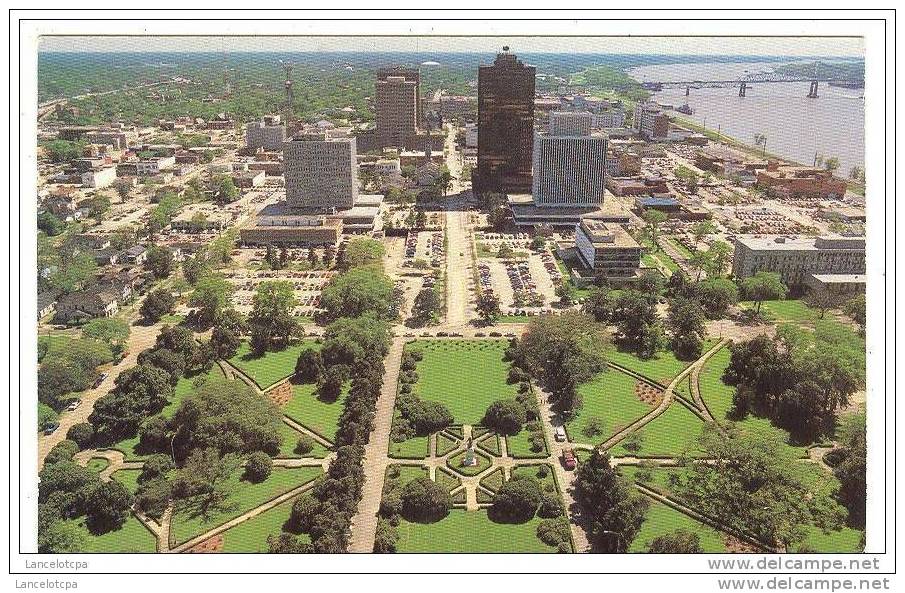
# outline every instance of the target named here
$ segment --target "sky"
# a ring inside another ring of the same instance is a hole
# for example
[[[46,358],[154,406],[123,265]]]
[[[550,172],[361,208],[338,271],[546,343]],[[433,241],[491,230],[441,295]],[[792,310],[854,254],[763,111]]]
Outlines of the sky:
[[[39,52],[182,52],[201,51],[212,52],[322,51],[447,52],[493,52],[508,44],[514,53],[537,53],[556,52],[579,53],[712,55],[794,56],[862,57],[864,50],[863,39],[857,37],[833,38],[803,37],[570,37],[435,37],[417,36],[367,37],[243,36],[198,37],[178,36],[82,36],[42,36],[39,43]]]

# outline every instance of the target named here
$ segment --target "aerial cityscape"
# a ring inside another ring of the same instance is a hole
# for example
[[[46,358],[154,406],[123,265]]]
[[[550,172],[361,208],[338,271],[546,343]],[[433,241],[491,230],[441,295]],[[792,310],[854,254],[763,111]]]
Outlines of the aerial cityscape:
[[[23,406],[38,408],[38,552],[50,553],[857,553],[866,547],[866,211],[863,53],[640,54],[545,49],[530,38],[501,39],[494,49],[394,51],[350,39],[344,51],[272,50],[160,49],[162,41],[149,39],[147,50],[95,47],[90,36],[42,40],[38,57],[37,216],[37,396],[23,393]]]

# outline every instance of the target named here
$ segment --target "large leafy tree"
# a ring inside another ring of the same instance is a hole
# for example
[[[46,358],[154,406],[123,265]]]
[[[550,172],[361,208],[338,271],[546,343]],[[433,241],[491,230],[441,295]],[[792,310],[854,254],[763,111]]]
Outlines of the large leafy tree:
[[[667,324],[672,334],[673,350],[680,359],[688,360],[700,357],[704,338],[706,333],[705,324],[705,313],[700,304],[695,300],[682,298],[676,298],[671,301]]]
[[[389,320],[395,317],[393,282],[379,268],[372,266],[354,268],[335,277],[331,281],[324,289],[321,296],[321,306],[326,312],[326,316],[330,321],[343,317],[357,317],[369,312],[379,318]]]
[[[697,297],[704,309],[708,319],[721,319],[726,315],[730,307],[738,303],[739,295],[738,286],[731,280],[724,278],[717,278],[711,277],[696,284],[694,290]]]
[[[349,240],[342,252],[340,263],[344,269],[349,269],[364,266],[376,266],[382,269],[385,248],[381,242],[367,237],[356,237]]]
[[[325,328],[323,346],[321,351],[324,364],[328,366],[333,365],[344,365],[348,367],[355,367],[367,359],[371,358],[382,359],[388,351],[390,339],[389,330],[387,323],[370,315],[366,315],[356,318],[341,318],[334,321]]]
[[[763,301],[768,300],[781,300],[785,298],[788,293],[788,287],[782,283],[780,275],[776,273],[762,271],[742,280],[741,287],[746,298],[754,301],[756,314],[760,314]]]
[[[807,525],[812,524],[827,530],[838,528],[845,511],[821,488],[807,485],[800,480],[794,466],[798,462],[780,437],[774,434],[759,433],[754,435],[709,424],[698,442],[709,462],[689,462],[689,469],[676,477],[674,488],[679,496],[707,515],[720,518],[733,528],[756,537],[768,545],[788,548],[804,539]]]
[[[648,506],[647,501],[634,492],[631,486],[622,478],[611,464],[608,454],[596,448],[590,458],[579,466],[574,485],[575,497],[589,520],[591,544],[593,551],[611,553],[622,553],[626,552],[640,529]]]
[[[575,406],[575,390],[578,385],[589,380],[605,368],[605,354],[609,340],[604,328],[584,313],[569,312],[559,316],[542,316],[533,321],[524,335],[517,343],[513,353],[517,364],[533,376],[562,403],[566,410],[572,410]]]
[[[140,308],[140,313],[143,319],[151,323],[156,323],[164,316],[172,313],[176,302],[176,298],[170,290],[163,288],[157,288],[150,291],[145,297]]]
[[[267,281],[260,284],[253,299],[253,308],[248,318],[252,348],[256,353],[261,354],[273,348],[286,346],[289,341],[298,332],[298,323],[293,313],[297,301],[292,283],[285,281]]]
[[[173,271],[175,267],[175,259],[172,250],[166,246],[151,245],[148,250],[145,264],[148,270],[150,270],[154,277],[160,279],[168,277]]]
[[[226,279],[219,275],[208,275],[198,280],[195,284],[195,289],[190,296],[189,305],[198,309],[198,321],[203,325],[208,325],[214,323],[225,308],[229,305],[230,297],[233,291],[233,286]]]
[[[269,399],[260,397],[252,388],[239,381],[229,381],[222,379],[213,379],[203,383],[195,392],[185,398],[173,418],[173,425],[176,433],[175,444],[178,456],[186,457],[190,450],[212,448],[222,455],[228,453],[249,453],[261,451],[274,456],[279,452],[281,441],[281,415],[278,408]]]

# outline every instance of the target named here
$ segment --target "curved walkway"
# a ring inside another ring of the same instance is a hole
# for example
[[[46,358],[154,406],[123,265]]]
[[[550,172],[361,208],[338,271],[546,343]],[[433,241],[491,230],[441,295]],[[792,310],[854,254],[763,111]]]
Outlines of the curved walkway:
[[[717,350],[725,345],[727,341],[723,339],[688,366],[671,381],[664,392],[660,403],[656,408],[621,430],[601,444],[600,449],[609,450],[632,433],[642,428],[665,412],[672,403],[676,387],[696,369],[700,368]]]

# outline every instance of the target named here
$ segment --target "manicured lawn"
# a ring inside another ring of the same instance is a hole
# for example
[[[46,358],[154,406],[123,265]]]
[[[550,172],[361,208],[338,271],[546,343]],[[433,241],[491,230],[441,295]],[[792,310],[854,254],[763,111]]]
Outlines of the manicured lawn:
[[[642,359],[630,352],[614,349],[608,353],[609,361],[634,371],[662,385],[667,386],[673,378],[682,372],[692,361],[682,361],[677,359],[671,350],[658,351],[651,359]],[[705,352],[717,342],[709,339],[705,343],[701,352]]]
[[[117,450],[123,453],[125,461],[142,461],[154,453],[142,451],[139,447],[139,438],[136,434],[136,436],[120,441],[108,447],[111,449]]]
[[[268,553],[267,537],[271,535],[277,536],[282,532],[282,528],[290,516],[293,503],[295,499],[291,499],[224,532],[222,553]],[[310,538],[306,533],[298,536],[303,542],[310,542]]]
[[[675,457],[687,452],[692,454],[698,453],[697,440],[704,426],[704,421],[679,402],[673,401],[667,410],[636,433],[640,436],[640,449],[636,451],[630,451],[625,448],[625,441],[620,442],[613,450],[613,455],[636,455],[646,457]]]
[[[417,465],[393,464],[387,468],[387,481],[396,481],[400,486],[404,486],[409,482],[422,477],[428,477],[429,473],[427,468],[423,466]]]
[[[798,545],[804,549],[820,553],[860,553],[862,549],[861,543],[862,531],[846,527],[836,531],[825,532],[816,526],[808,526],[807,531],[807,537]]]
[[[628,480],[632,482],[640,482],[661,493],[667,495],[674,497],[672,479],[687,474],[690,470],[684,467],[665,467],[643,468],[639,466],[623,465],[619,467],[619,473]],[[646,469],[650,476],[642,480],[638,477]]]
[[[333,443],[335,438],[339,420],[347,394],[347,387],[334,402],[319,398],[315,384],[311,383],[304,384],[293,384],[293,396],[282,408],[283,414]]]
[[[92,535],[84,525],[84,518],[75,519],[70,521],[80,526],[83,530],[86,537],[86,545],[82,552],[87,553],[153,553],[157,551],[155,537],[138,519],[131,515],[124,524],[122,528],[100,535]]]
[[[246,374],[262,389],[266,389],[282,379],[294,374],[297,360],[301,352],[306,349],[319,349],[320,345],[313,341],[303,340],[288,347],[281,351],[269,352],[259,357],[254,356],[247,341],[243,342],[234,357],[230,358],[229,362]]]
[[[437,456],[442,456],[452,451],[459,446],[458,442],[440,433],[438,433],[436,437],[436,452]]]
[[[485,510],[469,511],[453,509],[447,517],[438,522],[430,524],[411,523],[402,519],[398,528],[400,536],[396,551],[404,553],[528,553],[555,552],[557,548],[549,547],[536,537],[536,528],[542,519],[535,518],[523,524],[506,524],[494,523],[489,519]]]
[[[393,458],[404,459],[423,459],[427,457],[429,452],[429,437],[425,436],[417,436],[401,442],[396,442],[390,441],[388,455]]]
[[[532,477],[538,481],[545,492],[558,492],[558,488],[553,468],[548,464],[538,464],[536,465],[524,465],[514,467],[511,471],[511,476],[525,476]],[[541,475],[544,470],[546,475]]]
[[[321,469],[308,467],[296,468],[280,468],[276,467],[269,478],[260,483],[256,484],[241,480],[243,467],[232,477],[230,487],[231,493],[227,501],[225,510],[218,510],[205,517],[199,514],[198,510],[191,505],[174,513],[171,525],[171,534],[177,545],[218,526],[286,492],[311,481],[321,475]]]
[[[294,451],[296,447],[299,439],[303,434],[282,422],[281,427],[282,442],[278,458],[302,458],[300,457],[322,459],[329,454],[329,450],[317,441],[314,441],[314,448],[308,453],[302,456]]]
[[[536,452],[532,450],[530,439],[532,432],[525,428],[515,435],[510,436],[506,436],[507,452],[509,456],[518,459],[527,459],[544,458],[548,456],[548,451],[546,441],[544,438],[544,446],[542,450]]]
[[[501,448],[500,437],[495,434],[477,443],[477,447],[494,456],[501,456]]]
[[[453,490],[461,485],[461,479],[450,472],[441,468],[437,468],[435,482],[448,491],[452,491]]]
[[[497,468],[481,479],[479,484],[495,492],[501,487],[504,477],[502,468]]]
[[[111,478],[121,483],[133,494],[136,492],[138,485],[138,479],[142,472],[142,470],[136,469],[122,469],[111,474]]]
[[[105,458],[94,457],[94,458],[89,459],[86,467],[90,470],[99,473],[109,466],[109,461]]]
[[[506,381],[509,365],[503,361],[503,354],[509,343],[505,340],[420,340],[405,347],[412,350],[420,350],[423,354],[423,360],[417,363],[418,380],[413,391],[423,400],[440,402],[447,406],[452,414],[455,422],[465,424],[479,424],[489,404],[498,399],[514,397],[517,393],[515,385],[508,385]]]
[[[464,451],[456,455],[447,459],[447,466],[454,471],[462,474],[468,476],[476,475],[487,469],[491,464],[490,459],[485,455],[475,450],[475,456],[478,463],[472,466],[465,466],[461,464],[465,458],[467,452]]]
[[[672,533],[678,529],[682,528],[698,534],[701,546],[705,553],[718,553],[726,551],[722,534],[714,529],[695,520],[690,517],[659,502],[652,502],[647,512],[646,517],[636,537],[629,547],[629,552],[646,552],[651,541],[661,535]]]
[[[819,311],[810,307],[801,300],[780,300],[776,301],[763,301],[761,308],[761,315],[767,319],[778,322],[808,322],[817,320],[819,317]],[[744,301],[739,303],[740,308],[745,309],[755,309],[754,303],[750,301]],[[832,317],[832,313],[828,312],[825,317]]]
[[[571,440],[575,442],[601,443],[624,427],[651,411],[652,407],[640,399],[634,392],[637,379],[610,367],[589,382],[579,386],[578,391],[582,398],[583,406],[577,417],[567,423],[567,429]],[[584,432],[592,418],[596,418],[601,426],[601,433],[588,435]]]

